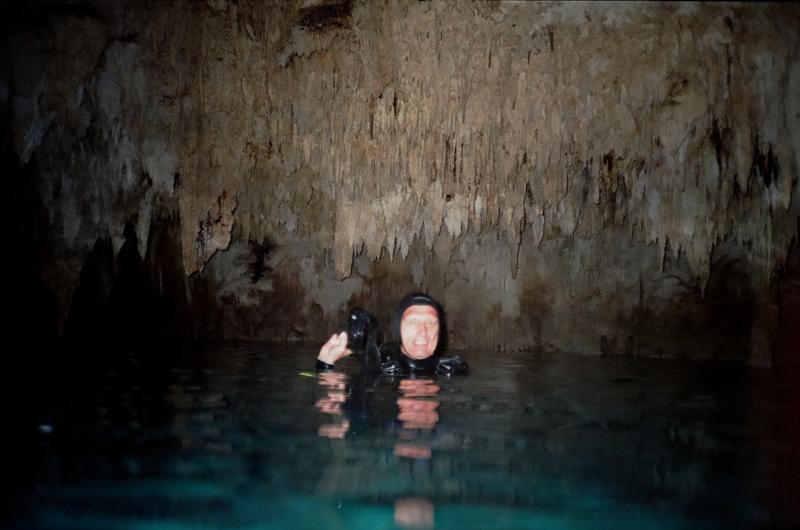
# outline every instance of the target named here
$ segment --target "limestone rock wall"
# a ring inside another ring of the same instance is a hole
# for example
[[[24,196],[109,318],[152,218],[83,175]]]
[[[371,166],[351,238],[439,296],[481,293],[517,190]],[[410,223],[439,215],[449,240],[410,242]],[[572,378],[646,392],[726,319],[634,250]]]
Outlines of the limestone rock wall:
[[[769,363],[782,318],[777,286],[797,232],[800,207],[795,191],[800,166],[800,17],[800,8],[778,4],[442,2],[247,2],[41,2],[10,9],[1,102],[9,111],[8,135],[16,168],[30,168],[49,228],[44,238],[53,260],[41,260],[41,276],[54,292],[63,328],[74,305],[87,257],[101,240],[109,243],[113,262],[126,244],[135,244],[153,300],[181,288],[168,328],[199,335],[318,341],[339,325],[349,305],[364,304],[387,323],[392,303],[407,289],[426,289],[447,305],[450,347],[536,348],[650,355],[745,358]],[[108,284],[119,280],[114,262]]]

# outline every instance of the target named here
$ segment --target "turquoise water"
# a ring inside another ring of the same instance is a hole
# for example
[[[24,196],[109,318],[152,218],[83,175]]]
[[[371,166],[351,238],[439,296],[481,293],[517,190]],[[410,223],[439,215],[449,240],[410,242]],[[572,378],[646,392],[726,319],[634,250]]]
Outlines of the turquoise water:
[[[87,529],[306,528],[358,529],[411,528],[541,529],[590,528],[640,529],[789,527],[796,522],[798,412],[790,384],[771,371],[717,364],[674,361],[465,352],[473,373],[463,377],[409,380],[364,377],[355,358],[344,360],[336,374],[316,374],[313,349],[227,343],[210,345],[184,344],[166,351],[132,351],[102,370],[62,370],[34,421],[29,472],[12,484],[15,512],[7,527]]]

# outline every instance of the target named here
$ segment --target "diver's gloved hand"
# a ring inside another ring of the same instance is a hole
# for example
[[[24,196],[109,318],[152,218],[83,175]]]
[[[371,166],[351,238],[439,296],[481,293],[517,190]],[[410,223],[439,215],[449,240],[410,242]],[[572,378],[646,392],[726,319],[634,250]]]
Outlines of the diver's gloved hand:
[[[327,365],[333,365],[343,358],[353,353],[347,346],[348,336],[346,332],[340,332],[342,333],[332,335],[330,339],[322,346],[318,355],[317,360]]]
[[[436,370],[436,374],[449,375],[459,375],[469,373],[469,365],[458,356],[445,356],[440,358],[439,358]]]

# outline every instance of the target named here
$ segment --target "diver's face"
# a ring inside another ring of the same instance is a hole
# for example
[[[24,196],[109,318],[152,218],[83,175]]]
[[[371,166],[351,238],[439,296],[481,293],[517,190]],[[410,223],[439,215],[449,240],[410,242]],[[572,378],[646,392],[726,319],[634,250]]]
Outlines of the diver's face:
[[[405,310],[402,316],[400,324],[401,349],[409,358],[420,360],[431,356],[437,348],[439,336],[439,321],[437,312],[433,307],[425,305],[414,305]]]

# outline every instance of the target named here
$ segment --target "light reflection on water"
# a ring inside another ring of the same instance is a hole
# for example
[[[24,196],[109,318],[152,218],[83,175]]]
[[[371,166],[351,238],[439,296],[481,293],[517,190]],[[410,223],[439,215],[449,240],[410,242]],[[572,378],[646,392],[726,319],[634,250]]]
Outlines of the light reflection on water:
[[[206,347],[188,346],[167,360],[155,361],[144,351],[111,369],[79,381],[64,374],[63,389],[52,402],[45,428],[38,433],[41,446],[30,490],[20,495],[27,508],[15,525],[21,528],[623,528],[753,528],[795,522],[797,512],[775,512],[775,495],[795,495],[775,488],[774,453],[798,463],[794,450],[782,453],[769,438],[771,416],[796,422],[798,413],[782,408],[780,395],[762,393],[764,373],[744,368],[682,362],[520,354],[466,353],[473,373],[461,377],[407,379],[364,376],[356,359],[347,359],[336,372],[313,373],[314,351],[249,344],[218,344]]]

